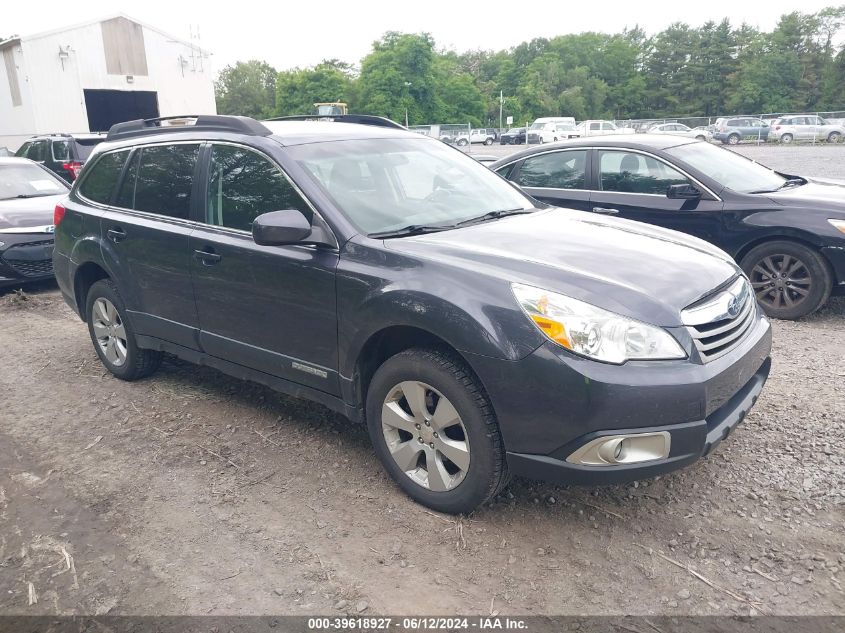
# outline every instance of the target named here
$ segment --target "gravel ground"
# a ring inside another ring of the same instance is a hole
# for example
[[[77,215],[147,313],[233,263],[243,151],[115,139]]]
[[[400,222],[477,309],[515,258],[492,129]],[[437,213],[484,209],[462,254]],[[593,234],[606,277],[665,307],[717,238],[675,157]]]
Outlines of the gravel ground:
[[[812,614],[845,615],[845,449],[845,298],[834,299],[819,313],[797,322],[774,322],[773,370],[763,395],[744,423],[709,457],[678,473],[634,484],[587,489],[515,480],[492,504],[458,520],[430,512],[407,499],[379,468],[364,429],[321,407],[173,359],[151,378],[130,384],[112,378],[98,362],[85,327],[64,304],[53,284],[40,284],[23,295],[0,292],[0,614],[490,614]],[[795,148],[747,148],[751,151],[791,152]],[[833,148],[802,148],[820,154]]]

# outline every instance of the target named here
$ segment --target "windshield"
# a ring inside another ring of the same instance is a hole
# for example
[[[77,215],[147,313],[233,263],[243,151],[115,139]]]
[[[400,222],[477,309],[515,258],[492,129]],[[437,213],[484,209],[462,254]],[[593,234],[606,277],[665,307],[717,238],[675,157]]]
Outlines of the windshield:
[[[690,143],[667,149],[667,153],[681,160],[731,190],[742,193],[748,193],[760,191],[773,191],[783,186],[787,179],[768,168],[731,151],[704,143]]]
[[[32,163],[0,164],[0,199],[5,200],[23,197],[35,197],[67,193],[68,188],[64,183],[39,166]]]
[[[534,130],[539,129],[543,129],[546,125],[546,123],[540,122],[535,122],[528,128]]]
[[[473,159],[441,143],[423,139],[401,139],[357,140],[307,144],[290,148],[291,154],[308,172],[359,230],[367,234],[386,232],[413,225],[449,225],[495,211],[533,208],[532,201],[500,177]]]
[[[523,129],[525,128],[510,128],[507,133],[510,134],[518,134],[525,130]]]

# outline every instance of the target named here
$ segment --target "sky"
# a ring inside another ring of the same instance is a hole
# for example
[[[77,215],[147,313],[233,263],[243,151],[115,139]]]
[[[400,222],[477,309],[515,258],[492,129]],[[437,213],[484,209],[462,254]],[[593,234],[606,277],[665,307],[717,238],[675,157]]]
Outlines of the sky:
[[[342,0],[257,2],[252,0],[196,2],[103,0],[25,2],[21,0],[0,0],[0,36],[33,34],[122,13],[163,30],[173,36],[187,40],[199,31],[200,45],[212,53],[212,65],[217,71],[240,60],[262,59],[279,70],[315,65],[324,59],[335,58],[357,64],[384,31],[430,32],[440,47],[461,51],[480,49],[506,49],[533,38],[588,31],[619,32],[626,27],[639,26],[651,35],[678,20],[697,26],[709,20],[720,21],[727,16],[735,26],[744,22],[768,31],[775,26],[780,15],[797,9],[794,0],[767,0],[759,3],[730,0],[633,2],[613,0],[570,8],[565,3],[500,1],[470,2],[435,0],[416,2]],[[837,0],[803,0],[799,10],[809,13],[841,2]]]

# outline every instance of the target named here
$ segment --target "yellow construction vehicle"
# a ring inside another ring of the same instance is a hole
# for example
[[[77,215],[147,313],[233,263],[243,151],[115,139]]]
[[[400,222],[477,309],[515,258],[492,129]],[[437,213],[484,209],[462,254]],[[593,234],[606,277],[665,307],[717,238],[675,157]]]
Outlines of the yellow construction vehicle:
[[[327,102],[325,103],[315,103],[314,106],[316,110],[316,114],[319,116],[333,116],[346,115],[348,112],[346,103],[340,102]]]

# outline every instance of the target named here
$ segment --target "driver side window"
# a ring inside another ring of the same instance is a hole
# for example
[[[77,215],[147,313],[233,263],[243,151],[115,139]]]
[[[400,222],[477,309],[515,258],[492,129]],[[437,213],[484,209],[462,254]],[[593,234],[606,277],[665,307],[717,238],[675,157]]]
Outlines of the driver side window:
[[[297,209],[311,222],[313,211],[283,173],[274,164],[255,152],[239,147],[224,145],[213,145],[207,196],[206,221],[211,224],[251,232],[253,222],[259,215],[273,211]]]
[[[664,163],[650,156],[631,152],[613,151],[602,151],[600,155],[600,190],[644,194],[665,195],[668,187],[677,184],[690,184],[689,180],[678,171]]]

